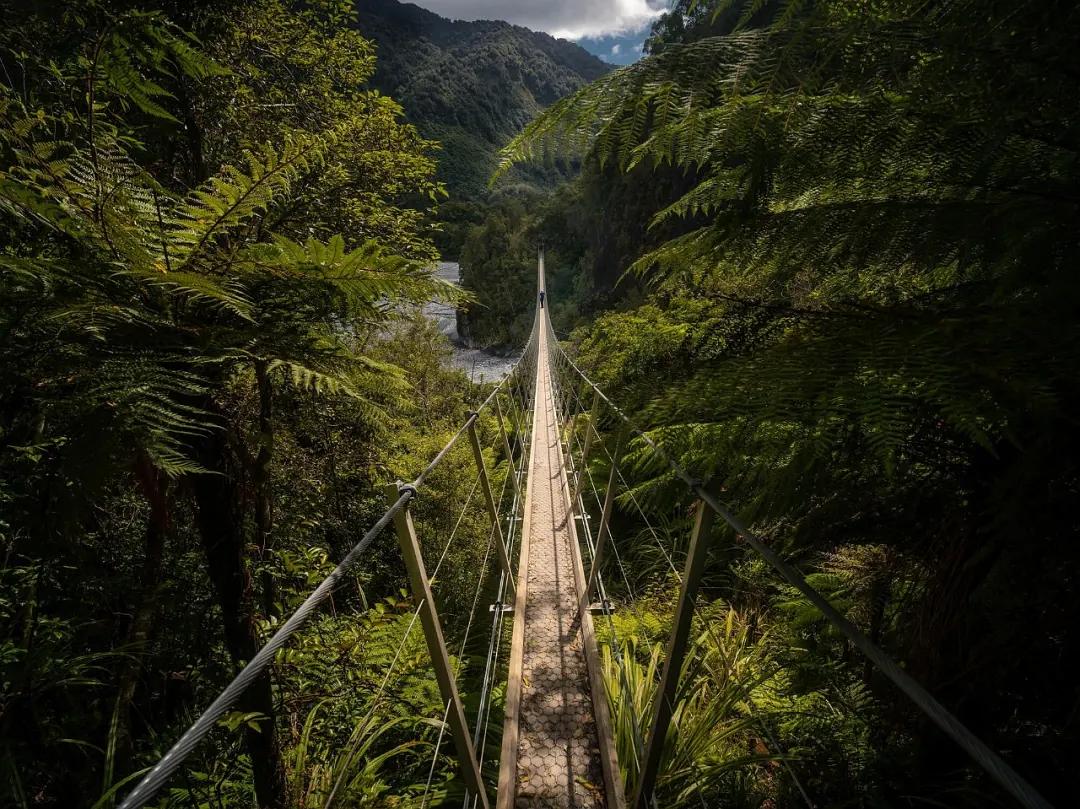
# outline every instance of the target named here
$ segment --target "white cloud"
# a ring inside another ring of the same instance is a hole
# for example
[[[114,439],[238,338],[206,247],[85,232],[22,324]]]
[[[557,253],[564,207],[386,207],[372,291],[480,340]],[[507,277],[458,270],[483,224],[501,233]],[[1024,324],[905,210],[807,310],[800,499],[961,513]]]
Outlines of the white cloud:
[[[617,43],[612,46],[611,51],[611,55],[616,56],[618,55],[621,49],[621,45]]]
[[[446,17],[465,20],[488,19],[504,20],[536,30],[546,31],[554,36],[573,40],[639,31],[664,11],[668,0],[413,0],[419,5]]]

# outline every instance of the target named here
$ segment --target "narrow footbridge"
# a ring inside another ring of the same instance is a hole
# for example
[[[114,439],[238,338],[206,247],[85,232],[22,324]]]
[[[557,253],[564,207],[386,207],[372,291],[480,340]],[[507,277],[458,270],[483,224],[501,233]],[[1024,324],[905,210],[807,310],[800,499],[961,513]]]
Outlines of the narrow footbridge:
[[[642,431],[578,368],[557,341],[546,308],[538,304],[531,337],[512,373],[502,380],[414,481],[387,485],[389,508],[178,741],[124,798],[120,809],[136,809],[150,803],[197,745],[241,699],[247,687],[268,675],[277,655],[363,559],[371,543],[387,530],[395,533],[410,584],[413,608],[402,646],[414,630],[422,632],[445,711],[434,719],[430,773],[423,791],[411,805],[550,809],[663,807],[657,796],[675,768],[668,748],[677,742],[680,689],[690,631],[714,631],[697,611],[697,594],[715,524],[725,524],[805,597],[933,721],[1023,806],[1047,809],[1049,803],[806,582],[806,578],[725,507],[710,486],[691,477],[650,435]],[[623,609],[634,601],[634,576],[624,566],[611,522],[616,509],[629,513],[657,546],[679,591],[661,672],[644,704],[632,700],[614,615],[616,608],[604,575],[618,582]],[[622,450],[630,445],[668,473],[695,503],[693,529],[685,551],[666,546],[623,475]],[[476,477],[448,536],[422,537],[411,505],[423,496],[424,485],[453,452],[470,456]],[[490,528],[486,555],[480,569],[439,577],[468,509],[481,509]],[[440,613],[441,579],[476,582],[467,617]],[[438,757],[453,759],[459,774],[457,790],[432,784]],[[386,689],[403,651],[400,646],[383,674],[372,704],[393,699]],[[775,750],[808,807],[815,805],[780,750]],[[538,257],[538,291],[545,291],[543,251]]]

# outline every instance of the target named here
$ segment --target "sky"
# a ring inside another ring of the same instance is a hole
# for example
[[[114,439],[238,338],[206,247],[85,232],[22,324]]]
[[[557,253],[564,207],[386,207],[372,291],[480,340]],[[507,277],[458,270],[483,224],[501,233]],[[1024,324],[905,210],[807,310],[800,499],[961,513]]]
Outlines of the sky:
[[[627,64],[636,60],[641,54],[641,47],[651,23],[668,5],[667,0],[410,0],[416,4],[448,18],[465,20],[500,19],[577,42],[588,51],[613,64]]]

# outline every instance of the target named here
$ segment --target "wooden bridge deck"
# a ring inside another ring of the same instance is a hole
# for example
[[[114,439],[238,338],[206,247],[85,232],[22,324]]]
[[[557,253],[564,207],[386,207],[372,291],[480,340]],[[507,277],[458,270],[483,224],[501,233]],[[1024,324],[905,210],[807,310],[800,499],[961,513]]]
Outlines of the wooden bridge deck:
[[[497,807],[593,808],[625,805],[614,755],[607,705],[600,678],[599,659],[587,604],[581,609],[585,581],[559,438],[559,427],[548,366],[546,318],[540,317],[534,425],[517,580],[517,591]]]

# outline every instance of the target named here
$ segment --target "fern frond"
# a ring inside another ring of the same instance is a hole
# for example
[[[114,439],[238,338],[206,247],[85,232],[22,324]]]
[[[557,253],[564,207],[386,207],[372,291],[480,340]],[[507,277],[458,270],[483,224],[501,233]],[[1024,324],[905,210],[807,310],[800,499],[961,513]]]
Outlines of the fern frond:
[[[266,211],[270,206],[284,198],[299,177],[321,164],[338,138],[333,133],[324,136],[296,135],[289,137],[280,152],[267,144],[258,150],[245,152],[246,170],[228,166],[186,197],[167,218],[169,242],[173,245],[171,259],[178,270],[189,264],[198,264],[207,254],[226,247],[229,235]]]
[[[162,105],[161,100],[173,98],[172,94],[150,76],[154,75],[173,77],[180,75],[198,80],[225,75],[229,72],[196,46],[193,36],[181,30],[159,12],[129,11],[116,17],[106,28],[94,52],[97,58],[93,66],[98,81],[105,90],[150,116],[176,123],[180,122]]]

